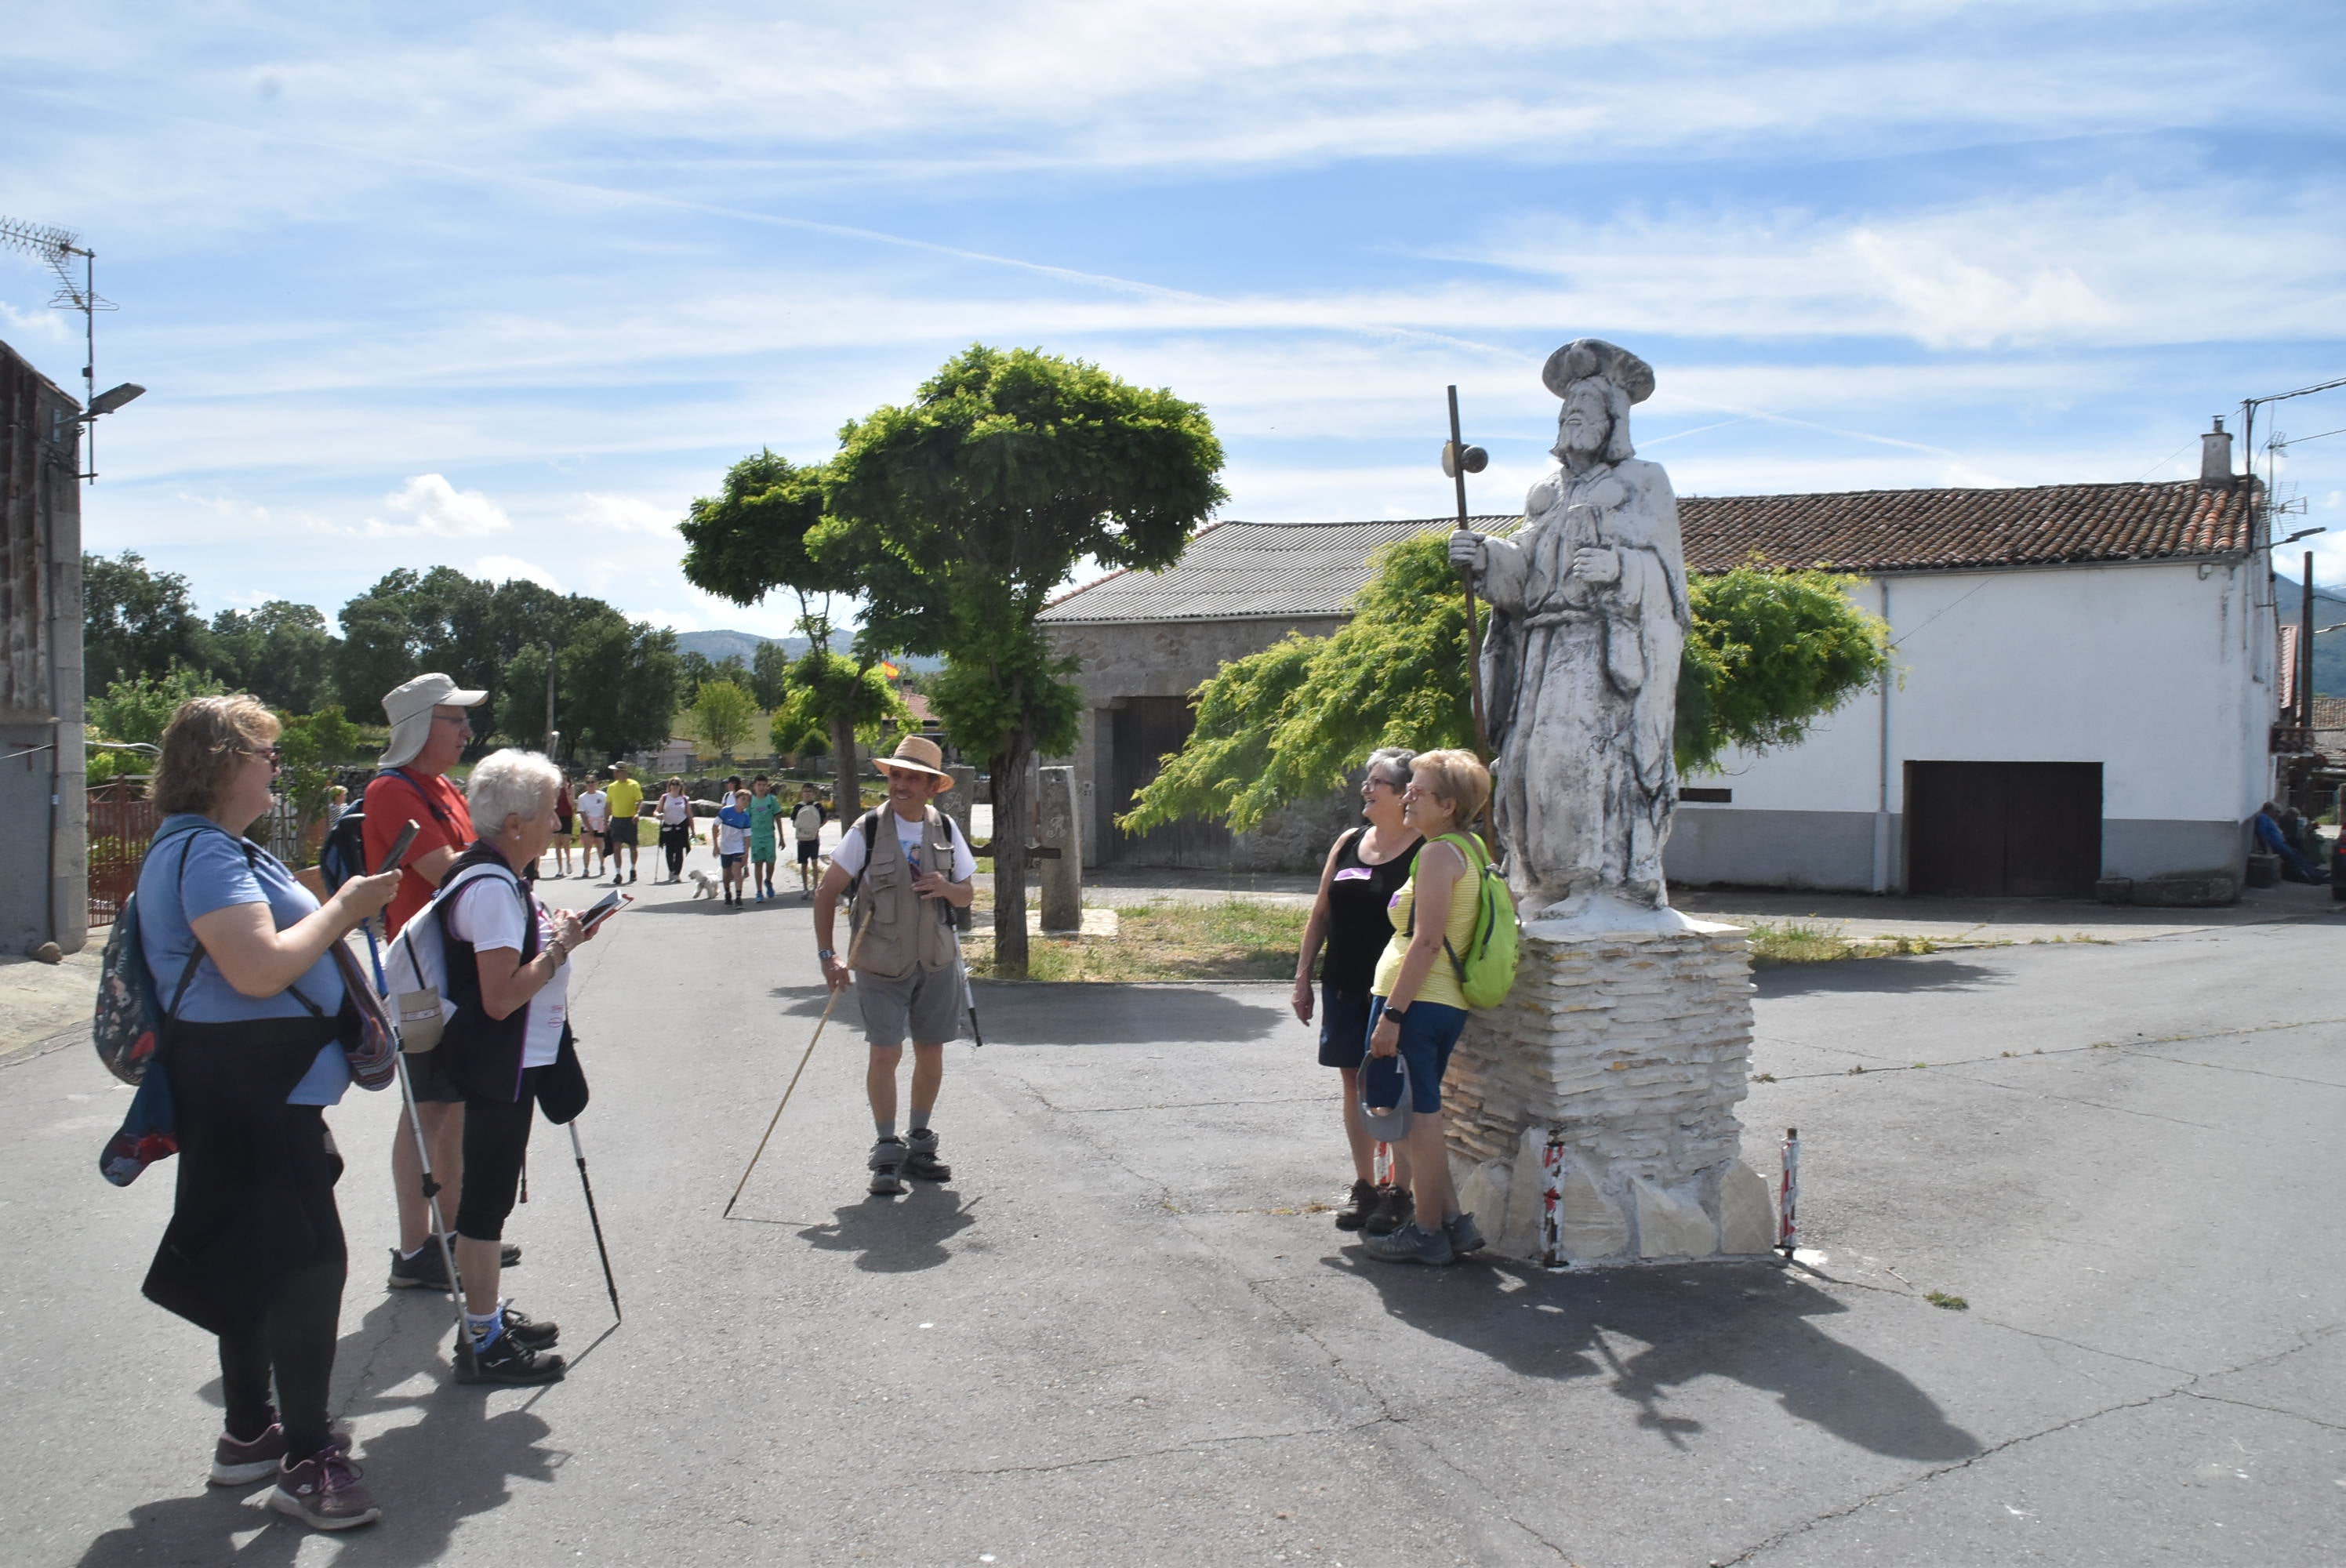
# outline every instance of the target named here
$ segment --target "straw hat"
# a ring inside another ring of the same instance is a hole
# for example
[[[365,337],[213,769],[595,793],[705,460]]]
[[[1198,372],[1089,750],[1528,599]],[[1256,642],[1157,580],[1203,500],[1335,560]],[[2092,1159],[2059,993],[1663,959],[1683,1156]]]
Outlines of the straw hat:
[[[875,765],[882,769],[925,774],[952,782],[952,776],[944,769],[942,751],[937,743],[919,736],[905,736],[891,758],[874,759]]]

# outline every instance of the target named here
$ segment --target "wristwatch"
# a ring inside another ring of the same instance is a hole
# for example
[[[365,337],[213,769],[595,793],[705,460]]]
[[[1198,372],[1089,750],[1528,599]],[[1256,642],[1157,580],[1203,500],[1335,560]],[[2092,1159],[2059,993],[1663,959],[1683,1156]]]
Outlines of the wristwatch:
[[[1388,1019],[1400,1020],[1405,1018],[1408,1011],[1407,1004],[1398,1007],[1388,1005],[1383,1011],[1382,1016]]]
[[[836,951],[829,948],[820,948],[818,952],[818,959],[821,962],[828,962],[833,960],[837,957]]]

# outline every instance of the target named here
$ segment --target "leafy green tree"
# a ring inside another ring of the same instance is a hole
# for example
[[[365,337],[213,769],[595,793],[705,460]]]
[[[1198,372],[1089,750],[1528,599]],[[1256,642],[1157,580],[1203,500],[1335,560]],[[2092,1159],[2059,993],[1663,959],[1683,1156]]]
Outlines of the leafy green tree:
[[[684,706],[690,707],[697,699],[699,689],[702,682],[715,677],[715,665],[705,656],[698,652],[688,652],[679,655],[682,676],[680,700]]]
[[[358,728],[346,718],[341,706],[331,704],[309,715],[279,714],[281,728],[279,742],[282,763],[278,788],[292,803],[303,824],[317,822],[324,814],[336,765],[350,759],[358,751]]]
[[[683,674],[673,631],[631,621],[607,607],[574,629],[559,657],[557,718],[566,736],[574,737],[573,755],[592,754],[609,759],[665,743],[677,706]]]
[[[760,708],[770,710],[780,708],[787,697],[789,689],[789,668],[791,662],[786,645],[778,640],[764,640],[756,649],[750,667],[750,684],[751,692]]]
[[[741,740],[750,733],[758,715],[757,704],[748,689],[729,680],[716,679],[704,682],[692,709],[700,738],[716,749],[719,756],[729,762]]]
[[[329,696],[337,642],[316,606],[273,599],[250,612],[225,610],[213,616],[206,651],[212,671],[229,684],[250,691],[275,708],[308,713]]]
[[[546,695],[548,656],[543,644],[527,644],[519,648],[503,668],[501,688],[495,695],[497,727],[503,736],[515,745],[534,750],[543,746],[547,721]]]
[[[1194,529],[1226,495],[1217,480],[1223,454],[1204,411],[1166,391],[1135,388],[1086,361],[975,345],[946,363],[905,406],[884,406],[846,430],[823,483],[826,516],[807,534],[807,552],[826,567],[845,570],[866,604],[861,641],[867,647],[944,657],[945,666],[931,683],[930,701],[957,747],[987,759],[994,801],[995,957],[1002,972],[1023,973],[1026,961],[1025,825],[1030,813],[1027,770],[1037,751],[1064,751],[1075,744],[1081,698],[1034,619],[1080,559],[1146,570],[1178,560]]]
[[[836,716],[848,715],[848,739],[876,747],[888,726],[910,721],[910,711],[879,668],[815,645],[790,667],[790,683],[784,704],[773,713],[770,734],[777,753],[820,755],[833,750]],[[840,809],[842,820],[861,806],[859,800]]]
[[[809,550],[809,538],[825,514],[822,469],[799,466],[766,449],[737,463],[728,471],[719,496],[694,499],[678,528],[688,546],[682,565],[688,582],[740,605],[755,605],[775,589],[788,589],[799,599],[798,630],[810,639],[809,650],[785,672],[791,692],[784,706],[792,746],[811,726],[825,732],[834,764],[834,810],[845,820],[861,808],[854,769],[857,734],[887,715],[886,702],[867,679],[877,659],[876,646],[860,639],[852,657],[836,655],[833,601],[858,589],[852,567],[819,558]]]
[[[178,573],[148,571],[140,554],[126,551],[115,559],[85,553],[82,566],[84,606],[84,660],[86,690],[103,690],[122,678],[162,677],[177,664],[199,670],[209,667],[205,626],[193,607],[186,578]]]
[[[136,676],[110,683],[104,696],[87,702],[87,719],[96,739],[117,743],[158,744],[169,719],[182,703],[193,697],[219,694],[226,689],[220,681],[208,674],[179,667],[157,677]]]
[[[1423,748],[1474,746],[1463,596],[1446,557],[1446,535],[1436,533],[1382,547],[1345,626],[1325,638],[1290,635],[1268,649],[1227,664],[1198,688],[1193,734],[1117,822],[1132,832],[1185,818],[1220,819],[1234,831],[1250,831],[1277,808],[1340,788],[1363,756],[1382,744]],[[1689,580],[1694,623],[1680,669],[1676,754],[1682,772],[1712,771],[1730,747],[1760,751],[1798,742],[1811,724],[1886,674],[1887,626],[1847,597],[1848,578],[1820,571],[1777,572],[1757,564]]]

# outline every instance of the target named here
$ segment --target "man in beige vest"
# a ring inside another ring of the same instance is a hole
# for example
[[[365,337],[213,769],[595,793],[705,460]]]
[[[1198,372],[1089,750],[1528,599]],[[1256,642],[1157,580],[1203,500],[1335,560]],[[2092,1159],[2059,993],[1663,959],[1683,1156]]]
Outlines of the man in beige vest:
[[[976,863],[954,821],[930,804],[954,784],[935,743],[913,735],[903,739],[892,758],[877,761],[887,781],[887,803],[848,825],[814,895],[813,927],[825,980],[834,992],[854,980],[870,1048],[866,1086],[878,1137],[868,1161],[871,1193],[893,1196],[907,1190],[903,1176],[946,1181],[952,1170],[937,1157],[937,1138],[930,1122],[943,1075],[944,1043],[959,1037],[966,984],[952,914],[971,902]],[[896,1135],[897,1071],[908,1034],[914,1050],[908,1136]],[[832,948],[835,909],[842,893],[853,895],[852,936],[846,962]]]

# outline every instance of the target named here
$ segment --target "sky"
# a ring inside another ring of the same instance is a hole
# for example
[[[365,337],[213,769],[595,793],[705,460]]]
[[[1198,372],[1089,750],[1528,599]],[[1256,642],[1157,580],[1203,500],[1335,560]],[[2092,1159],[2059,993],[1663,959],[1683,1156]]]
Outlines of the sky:
[[[0,51],[0,216],[75,229],[98,258],[97,386],[135,380],[148,395],[98,423],[84,544],[186,575],[205,612],[286,597],[336,609],[392,568],[442,565],[589,594],[675,627],[786,632],[790,608],[718,602],[684,582],[674,521],[750,452],[821,461],[844,423],[895,402],[969,342],[1041,347],[1201,402],[1226,446],[1227,518],[1327,521],[1446,513],[1444,385],[1494,461],[1469,494],[1475,512],[1513,511],[1546,463],[1556,406],[1537,371],[1555,346],[1590,334],[1627,345],[1658,371],[1635,435],[1685,494],[2191,478],[2211,414],[2346,373],[2346,16],[2333,0],[2289,5],[1590,0],[1449,7],[1320,0],[779,5],[93,4],[14,15]],[[2327,582],[2346,582],[2344,389],[2259,414],[2297,443],[2269,456]],[[0,337],[78,396],[81,318],[49,308],[54,283],[35,258],[0,248]]]

